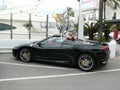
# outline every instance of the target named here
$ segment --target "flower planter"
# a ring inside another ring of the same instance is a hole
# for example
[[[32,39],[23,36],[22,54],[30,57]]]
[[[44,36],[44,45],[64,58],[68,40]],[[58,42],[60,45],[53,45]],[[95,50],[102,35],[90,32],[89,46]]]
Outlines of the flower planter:
[[[116,54],[116,41],[114,40],[112,40],[109,42],[108,43],[110,51],[110,58],[115,58]]]

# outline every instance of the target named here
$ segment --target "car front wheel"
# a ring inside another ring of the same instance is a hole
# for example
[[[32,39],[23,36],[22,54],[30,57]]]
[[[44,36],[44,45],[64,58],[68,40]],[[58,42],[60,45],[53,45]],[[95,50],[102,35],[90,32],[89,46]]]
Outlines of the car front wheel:
[[[26,62],[30,62],[31,60],[31,53],[29,49],[25,48],[24,48],[20,50],[19,56],[21,61]]]
[[[87,54],[84,54],[80,55],[80,57],[78,59],[77,63],[79,68],[83,71],[92,71],[95,67],[95,61],[93,57],[91,55]]]

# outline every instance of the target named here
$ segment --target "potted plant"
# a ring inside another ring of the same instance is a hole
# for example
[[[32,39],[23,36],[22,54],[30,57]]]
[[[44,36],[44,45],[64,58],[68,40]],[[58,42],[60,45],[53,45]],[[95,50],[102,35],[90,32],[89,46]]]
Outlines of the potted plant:
[[[103,24],[103,29],[104,37],[106,42],[110,42],[111,39],[109,35],[112,30],[112,28],[111,30],[112,24],[107,24],[109,23],[105,22]]]
[[[100,36],[98,40],[100,43],[104,44],[105,43],[106,45],[106,42],[109,46],[109,48],[111,52],[110,54],[110,58],[114,58],[115,57],[116,49],[116,44],[115,40],[112,40],[109,35],[110,33],[113,29],[112,25],[113,27],[113,25],[108,23],[104,21],[103,24],[103,28],[102,32],[103,32]]]
[[[98,26],[98,22],[94,23],[90,23],[92,24],[85,23],[84,28],[86,30],[87,30],[89,38],[89,40],[94,40],[95,34],[97,31]]]

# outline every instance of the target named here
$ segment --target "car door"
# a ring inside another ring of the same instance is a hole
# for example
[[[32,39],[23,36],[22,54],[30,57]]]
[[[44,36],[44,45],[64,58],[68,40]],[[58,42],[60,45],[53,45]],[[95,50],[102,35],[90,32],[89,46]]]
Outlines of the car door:
[[[74,57],[75,54],[73,46],[74,46],[73,41],[69,40],[65,40],[62,44],[62,56],[63,60],[70,62],[71,61],[75,58]]]
[[[35,55],[34,53],[34,55],[36,59],[40,59],[53,60],[61,60],[62,54],[61,55],[62,45],[60,40],[59,42],[59,38],[52,38],[54,39],[50,39],[42,42],[41,41],[37,48],[34,48]]]

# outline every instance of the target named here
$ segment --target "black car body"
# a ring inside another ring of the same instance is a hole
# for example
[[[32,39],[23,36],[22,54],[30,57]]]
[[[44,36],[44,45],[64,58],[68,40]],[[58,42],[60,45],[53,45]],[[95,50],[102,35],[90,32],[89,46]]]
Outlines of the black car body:
[[[25,62],[28,62],[32,60],[42,60],[58,62],[63,63],[69,63],[74,65],[78,65],[79,68],[84,71],[90,71],[94,69],[97,64],[106,64],[109,58],[109,52],[110,54],[109,48],[107,44],[101,44],[97,42],[85,41],[78,39],[73,40],[75,41],[67,40],[65,38],[58,36],[60,35],[55,35],[50,37],[49,37],[41,41],[37,41],[29,44],[20,45],[16,47],[13,48],[13,56],[20,59]]]

